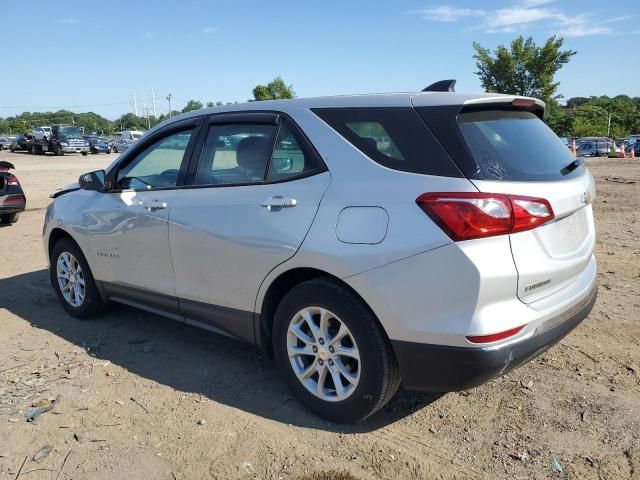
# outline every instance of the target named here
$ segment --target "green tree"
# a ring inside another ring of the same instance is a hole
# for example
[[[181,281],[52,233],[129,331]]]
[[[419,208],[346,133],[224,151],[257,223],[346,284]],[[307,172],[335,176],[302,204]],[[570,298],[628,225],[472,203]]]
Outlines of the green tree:
[[[287,85],[281,77],[277,77],[266,85],[257,85],[253,90],[254,101],[282,99],[290,99],[295,97],[296,95],[292,85]]]
[[[203,106],[202,102],[194,100],[189,100],[185,106],[182,110],[182,113],[185,113],[191,111],[197,110],[203,108]]]
[[[573,135],[574,121],[574,116],[568,114],[564,111],[556,104],[553,101],[546,109],[544,120],[553,131],[560,137],[569,137]]]
[[[564,40],[555,36],[550,37],[542,47],[537,47],[532,37],[524,38],[520,36],[511,42],[510,49],[500,44],[493,53],[476,42],[472,45],[476,53],[473,57],[476,61],[477,73],[486,92],[493,92],[529,96],[542,99],[546,104],[562,97],[556,93],[560,82],[554,82],[555,73],[566,64],[576,52],[571,50],[562,50]]]

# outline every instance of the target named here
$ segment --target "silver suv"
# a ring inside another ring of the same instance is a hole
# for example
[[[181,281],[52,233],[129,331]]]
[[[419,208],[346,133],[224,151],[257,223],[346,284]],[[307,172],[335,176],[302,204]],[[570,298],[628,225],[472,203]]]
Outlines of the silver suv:
[[[155,127],[105,170],[81,175],[79,183],[57,191],[44,219],[44,246],[49,259],[52,284],[64,308],[74,317],[91,318],[113,301],[158,313],[182,322],[251,342],[274,356],[293,393],[312,411],[335,422],[354,422],[370,416],[391,399],[401,383],[410,390],[449,391],[475,387],[535,357],[575,328],[590,312],[596,296],[595,234],[591,202],[595,196],[593,177],[541,120],[545,104],[535,99],[492,94],[470,95],[439,90],[415,93],[363,95],[238,104],[186,113]]]

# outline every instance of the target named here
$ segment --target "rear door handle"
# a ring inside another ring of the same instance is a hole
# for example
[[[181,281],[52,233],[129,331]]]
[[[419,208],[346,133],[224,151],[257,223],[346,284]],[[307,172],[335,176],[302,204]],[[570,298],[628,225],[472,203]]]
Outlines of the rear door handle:
[[[156,200],[151,200],[153,201],[143,202],[139,202],[139,206],[140,206],[150,211],[167,208],[167,203]]]
[[[292,198],[285,197],[279,196],[272,196],[274,197],[269,197],[266,201],[262,202],[261,206],[266,208],[270,211],[277,211],[283,208],[289,208],[297,206],[297,200]]]

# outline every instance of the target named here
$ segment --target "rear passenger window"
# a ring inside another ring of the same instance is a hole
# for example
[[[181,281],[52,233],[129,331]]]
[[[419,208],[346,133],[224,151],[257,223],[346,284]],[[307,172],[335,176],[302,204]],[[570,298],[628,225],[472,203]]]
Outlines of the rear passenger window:
[[[241,123],[243,124],[223,124],[210,126],[206,142],[200,157],[196,175],[196,184],[204,185],[215,184],[243,184],[264,182],[272,150],[277,127],[274,125]]]
[[[409,107],[393,107],[389,108],[331,108],[313,109],[313,112],[369,158],[386,167],[402,171],[432,175],[458,177],[463,176],[448,155],[439,144],[413,108]]]

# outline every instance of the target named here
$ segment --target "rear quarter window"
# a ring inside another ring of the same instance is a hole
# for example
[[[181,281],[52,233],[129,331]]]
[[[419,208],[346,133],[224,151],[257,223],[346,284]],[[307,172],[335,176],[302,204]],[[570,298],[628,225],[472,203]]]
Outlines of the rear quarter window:
[[[390,108],[317,108],[311,110],[349,142],[373,161],[388,168],[407,172],[439,176],[462,177],[461,173],[413,108],[407,107]]]

